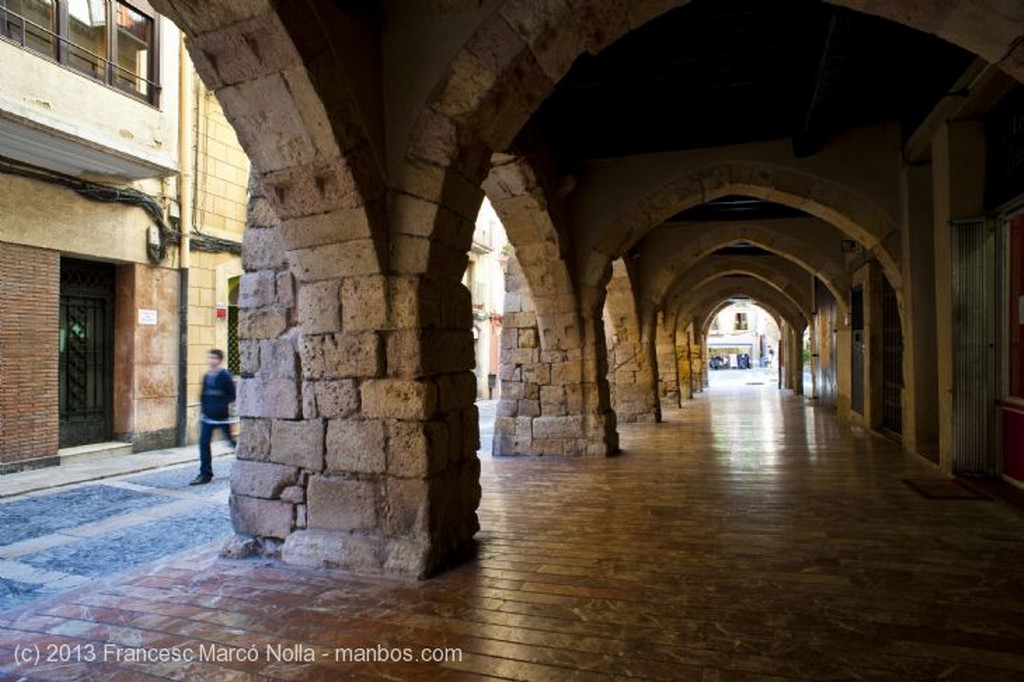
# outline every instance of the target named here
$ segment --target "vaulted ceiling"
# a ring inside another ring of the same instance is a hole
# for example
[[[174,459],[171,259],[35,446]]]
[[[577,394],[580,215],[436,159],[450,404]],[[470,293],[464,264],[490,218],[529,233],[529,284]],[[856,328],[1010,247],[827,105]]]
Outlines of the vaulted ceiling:
[[[530,122],[564,157],[580,159],[737,144],[771,139],[792,138],[796,156],[812,155],[835,134],[849,127],[896,120],[910,133],[971,61],[972,55],[937,38],[885,20],[811,0],[695,0],[639,28],[597,55],[582,55]]]

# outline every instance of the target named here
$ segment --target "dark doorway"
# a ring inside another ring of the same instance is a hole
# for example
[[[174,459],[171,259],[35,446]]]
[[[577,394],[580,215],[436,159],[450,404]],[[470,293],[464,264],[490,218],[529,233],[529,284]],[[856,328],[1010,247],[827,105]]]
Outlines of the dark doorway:
[[[112,265],[65,258],[61,262],[61,280],[59,322],[59,446],[68,447],[111,440],[112,430],[113,314],[115,270]]]
[[[852,378],[851,395],[852,409],[863,415],[864,411],[864,368],[865,350],[864,327],[864,296],[862,287],[858,287],[852,290],[851,301],[852,358]]]
[[[902,435],[903,338],[897,297],[895,291],[887,280],[883,278],[881,288],[882,298],[882,428],[889,432],[898,435]]]

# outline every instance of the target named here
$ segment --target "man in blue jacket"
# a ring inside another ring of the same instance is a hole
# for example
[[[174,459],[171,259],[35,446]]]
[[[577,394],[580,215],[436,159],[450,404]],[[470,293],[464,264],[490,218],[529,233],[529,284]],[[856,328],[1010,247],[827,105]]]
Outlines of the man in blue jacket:
[[[201,430],[199,446],[200,450],[200,473],[191,481],[190,485],[200,485],[209,483],[213,479],[211,443],[215,429],[222,429],[233,448],[237,445],[231,431],[231,421],[229,411],[230,404],[235,401],[236,393],[233,379],[229,371],[223,367],[224,353],[219,349],[213,349],[208,353],[209,369],[204,375],[201,398]]]

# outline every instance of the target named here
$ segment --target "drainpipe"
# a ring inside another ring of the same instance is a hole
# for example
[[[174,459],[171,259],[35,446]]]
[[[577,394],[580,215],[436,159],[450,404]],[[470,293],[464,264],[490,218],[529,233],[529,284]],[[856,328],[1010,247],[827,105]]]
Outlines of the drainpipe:
[[[190,247],[190,236],[192,229],[192,198],[191,192],[194,160],[192,150],[192,119],[193,85],[191,66],[185,46],[184,34],[179,38],[179,103],[178,120],[179,172],[178,176],[179,226],[180,233],[178,282],[179,292],[179,337],[177,433],[178,446],[187,445],[188,375],[188,314]]]

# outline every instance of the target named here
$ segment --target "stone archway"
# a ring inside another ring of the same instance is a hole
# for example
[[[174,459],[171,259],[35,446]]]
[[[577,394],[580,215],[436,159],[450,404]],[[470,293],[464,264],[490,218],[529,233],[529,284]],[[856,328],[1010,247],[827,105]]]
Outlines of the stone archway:
[[[494,455],[565,455],[606,454],[617,449],[614,417],[610,401],[603,330],[599,304],[581,305],[571,271],[569,247],[563,230],[553,219],[551,203],[534,168],[526,159],[504,155],[497,158],[483,186],[515,249],[515,258],[508,270],[501,369],[502,391],[495,428]],[[593,354],[584,352],[585,347],[600,348]],[[532,420],[528,429],[519,417]]]
[[[730,300],[723,300],[713,306],[703,313],[698,313],[697,316],[701,321],[700,333],[702,338],[706,338],[710,332],[710,329],[717,315],[723,310],[734,303]],[[755,304],[761,307],[772,319],[781,330],[781,322],[783,321],[778,312],[755,301]]]
[[[866,197],[830,180],[787,168],[759,163],[736,162],[706,167],[675,177],[628,204],[620,213],[606,220],[605,227],[595,239],[582,272],[598,271],[608,259],[631,248],[652,230],[673,216],[687,209],[728,195],[741,195],[765,200],[802,210],[828,223],[874,252],[896,290],[900,291],[902,278],[898,256],[888,247],[899,233],[894,217]]]
[[[718,250],[738,244],[747,244],[761,248],[800,266],[811,275],[819,277],[836,299],[843,314],[848,307],[846,300],[852,281],[841,258],[829,258],[828,253],[841,254],[842,234],[816,218],[758,222],[722,223],[702,224],[698,226],[676,226],[657,230],[648,237],[643,255],[648,275],[639,279],[640,295],[646,311],[661,307],[673,284],[680,276]]]
[[[183,28],[201,74],[217,93],[263,183],[264,202],[277,216],[257,217],[245,245],[247,299],[254,303],[244,315],[246,381],[241,390],[243,411],[249,420],[242,459],[251,463],[232,485],[236,503],[236,527],[270,540],[284,539],[284,558],[294,562],[423,576],[440,569],[475,534],[479,495],[469,295],[459,282],[493,149],[504,149],[580,53],[598,51],[629,31],[680,3],[512,1],[485,9],[413,114],[415,121],[408,136],[390,131],[381,104],[379,25],[345,13],[332,2],[271,3],[266,0],[153,0],[153,5]],[[1004,0],[1005,13],[971,13],[972,1],[960,0],[908,14],[888,4],[868,4],[867,10],[937,34],[1000,63],[1019,77],[1024,70],[1014,3]],[[589,421],[578,415],[551,425],[584,432],[595,453],[610,450],[609,421],[599,414]],[[567,373],[589,362],[598,367],[602,333],[595,327],[584,327],[580,361],[567,362]],[[582,264],[595,298],[609,263]],[[384,150],[397,150],[398,163],[386,162]]]
[[[727,257],[707,257],[679,275],[663,299],[662,305],[670,309],[676,309],[704,285],[719,279],[739,275],[750,277],[771,287],[788,298],[808,316],[813,314],[812,280],[810,275],[799,266],[779,257],[752,258],[737,256]]]
[[[804,331],[811,321],[810,311],[802,309],[799,304],[775,288],[759,280],[747,277],[724,277],[709,281],[693,292],[691,296],[679,302],[675,315],[678,328],[694,328],[695,342],[699,350],[700,374],[702,382],[706,374],[704,368],[708,360],[706,344],[708,314],[724,301],[740,297],[752,300],[775,317],[782,333],[783,347],[780,351],[785,371],[780,375],[781,387],[791,388],[798,394],[803,394],[803,376],[798,366],[802,353]]]

